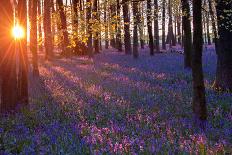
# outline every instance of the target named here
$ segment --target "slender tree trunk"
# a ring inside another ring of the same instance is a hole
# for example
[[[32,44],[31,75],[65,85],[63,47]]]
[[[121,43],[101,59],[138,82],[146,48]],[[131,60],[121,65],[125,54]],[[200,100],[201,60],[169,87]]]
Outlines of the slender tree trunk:
[[[168,26],[168,30],[167,41],[165,42],[169,43],[169,46],[175,46],[176,44],[175,37],[174,39],[173,26],[173,22],[172,17],[173,19],[172,14],[172,5],[171,0],[169,0],[168,6],[169,4],[168,8],[169,18]]]
[[[133,12],[134,20],[133,18],[134,23],[133,36],[133,56],[134,58],[138,58],[138,54],[139,56],[138,51],[138,26],[139,22],[140,18],[139,20],[138,7],[138,2],[136,1],[132,3],[133,7]]]
[[[59,14],[60,16],[61,26],[63,35],[62,38],[62,53],[67,56],[71,54],[70,53],[68,49],[69,44],[69,40],[68,35],[67,27],[66,14],[65,16],[63,1],[61,0],[57,0]]]
[[[147,23],[148,31],[149,41],[150,55],[154,55],[154,44],[153,40],[152,27],[152,21],[151,16],[152,18],[151,7],[151,0],[147,0]]]
[[[91,6],[91,0],[87,0],[87,7],[86,14],[87,30],[88,39],[87,42],[88,50],[88,54],[90,58],[93,57],[92,41],[92,25],[90,21],[91,19],[91,11],[92,13]]]
[[[180,15],[181,13],[179,9],[178,8],[179,12],[177,16],[177,41],[180,46],[181,44],[181,39],[182,41],[181,36],[181,19]]]
[[[107,15],[107,4],[108,4],[107,0],[105,0],[104,9],[104,16],[105,30],[105,49],[108,49],[109,47],[109,24],[107,18],[108,18]]]
[[[223,2],[225,1],[217,0],[217,4],[216,9],[217,13],[218,33],[220,37],[218,39],[218,47],[217,62],[216,79],[214,85],[217,88],[223,90],[228,90],[232,91],[232,42],[231,44],[232,36],[232,16],[231,12],[225,10],[229,10],[231,11],[232,5],[232,1],[228,1],[227,3]]]
[[[39,16],[38,25],[38,40],[39,50],[42,51],[43,50],[43,46],[42,41],[43,41],[42,34],[42,23],[41,25],[42,21],[42,15],[41,17],[42,13],[41,10],[42,6],[41,5],[41,1],[40,0],[36,1],[38,2],[38,18]]]
[[[19,24],[23,27],[25,28],[25,37],[19,40],[19,69],[18,86],[18,99],[20,104],[28,104],[29,100],[28,95],[28,64],[27,45],[27,5],[26,0],[19,0],[18,3],[18,14]]]
[[[97,0],[93,0],[93,13],[92,11],[93,18],[95,22],[96,25],[99,25],[98,16],[98,5]],[[99,35],[99,31],[98,33],[99,29],[97,29],[97,32],[95,29],[94,34],[94,45],[95,53],[100,53],[99,46],[99,37],[98,39]]]
[[[191,49],[192,51],[192,40],[191,27],[190,14],[190,10],[189,1],[187,0],[182,0],[182,15],[183,13],[182,22],[184,23],[182,23],[184,34],[183,39],[184,37],[184,67],[187,68],[191,68],[192,64],[191,66],[192,61],[191,58],[192,54]]]
[[[53,48],[52,41],[51,24],[51,0],[46,0],[46,2],[44,2],[44,30],[45,47],[45,52],[46,56],[45,56],[48,60],[52,58],[53,56]]]
[[[142,4],[140,5],[139,3],[139,19],[140,17],[139,24],[139,33],[140,41],[141,49],[144,49],[145,44],[144,37],[144,31],[143,33],[144,26],[143,13],[143,2],[141,2]],[[140,6],[142,5],[142,7]]]
[[[117,1],[117,32],[116,37],[117,49],[121,52],[122,51],[122,47],[121,34],[121,23],[120,20],[121,22],[120,13],[120,9],[121,9],[120,5],[120,1],[118,0]]]
[[[32,53],[32,59],[33,71],[33,75],[37,76],[39,75],[38,62],[37,45],[37,4],[38,4],[36,0],[32,0],[32,6],[30,7],[31,11],[31,16],[30,20],[31,25],[30,34],[30,49]]]
[[[159,30],[158,17],[159,19],[158,14],[159,10],[158,7],[158,0],[154,0],[154,8],[155,6],[154,13],[154,18],[155,16],[154,23],[154,38],[155,44],[156,52],[160,52],[159,41]]]
[[[14,20],[13,9],[9,0],[0,0],[0,52],[1,56],[0,59],[1,79],[2,80],[1,87],[1,100],[0,109],[2,113],[9,112],[15,109],[17,101],[17,89],[16,70],[16,55],[14,47],[14,42],[13,38],[10,34],[12,33],[12,27],[14,24]]]
[[[211,1],[213,0],[208,0],[209,6],[209,11],[211,19],[212,24],[212,28],[214,36],[215,47],[216,53],[218,53],[217,50],[217,42],[218,38],[216,24],[214,13],[212,8],[212,4],[213,5]]]
[[[193,57],[192,66],[193,86],[193,111],[197,119],[202,120],[206,120],[207,118],[207,111],[205,95],[205,90],[203,73],[202,66],[202,43],[203,39],[202,34],[202,14],[201,10],[202,6],[202,0],[193,0],[193,27],[194,31],[193,36]]]
[[[116,28],[117,30],[116,23],[116,19],[115,21],[116,13],[115,4],[111,4],[110,7],[111,18],[110,21],[111,19],[110,25],[111,23],[110,28],[111,26],[110,31],[110,45],[115,48],[116,47],[115,32]]]
[[[165,50],[166,50],[165,33],[165,29],[166,23],[165,19],[166,21],[166,0],[163,0],[162,5],[162,49]]]
[[[207,29],[207,37],[208,41],[207,41],[209,46],[210,44],[211,46],[211,40],[209,26],[209,13],[207,11],[206,16],[207,20],[206,18],[207,27],[206,25]]]
[[[123,17],[124,21],[124,38],[125,48],[125,52],[126,54],[130,54],[132,53],[131,50],[131,43],[130,28],[130,22],[129,9],[129,5],[128,7],[129,1],[127,1],[123,3],[123,13],[124,19]]]

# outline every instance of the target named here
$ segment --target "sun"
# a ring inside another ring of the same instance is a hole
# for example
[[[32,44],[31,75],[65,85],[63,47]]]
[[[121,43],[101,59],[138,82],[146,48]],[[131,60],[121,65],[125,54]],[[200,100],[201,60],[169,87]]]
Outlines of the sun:
[[[15,39],[21,39],[25,37],[25,32],[23,27],[19,25],[15,25],[12,30],[12,34]]]

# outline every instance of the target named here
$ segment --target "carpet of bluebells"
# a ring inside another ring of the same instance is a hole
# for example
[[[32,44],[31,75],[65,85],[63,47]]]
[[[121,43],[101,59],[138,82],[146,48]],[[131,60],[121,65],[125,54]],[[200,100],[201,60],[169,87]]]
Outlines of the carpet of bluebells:
[[[214,51],[209,48],[203,55],[206,91],[208,108],[208,121],[204,131],[194,126],[192,116],[193,116],[191,108],[192,84],[191,71],[183,68],[183,55],[178,53],[160,53],[150,57],[147,50],[141,50],[139,59],[135,60],[130,56],[112,50],[105,51],[101,54],[96,55],[92,60],[85,57],[78,57],[57,59],[49,62],[45,61],[40,63],[40,78],[30,77],[30,108],[23,108],[16,114],[1,118],[0,123],[0,154],[87,154],[194,154],[232,154],[232,94],[225,92],[219,92],[214,90],[211,86],[214,80],[216,64],[216,56]]]

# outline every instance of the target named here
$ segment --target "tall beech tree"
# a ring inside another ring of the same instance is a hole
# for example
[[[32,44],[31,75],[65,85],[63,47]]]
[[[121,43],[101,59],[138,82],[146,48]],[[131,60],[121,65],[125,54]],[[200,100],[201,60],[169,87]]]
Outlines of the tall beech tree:
[[[61,23],[62,37],[62,51],[64,55],[68,55],[70,54],[68,49],[69,43],[68,33],[67,29],[67,25],[66,16],[64,10],[63,0],[57,0],[58,8],[60,19]]]
[[[20,25],[24,28],[25,34],[25,36],[18,41],[19,43],[19,67],[18,84],[18,102],[22,104],[28,104],[29,101],[28,96],[28,64],[27,45],[27,1],[25,0],[18,0],[18,19],[19,25]],[[36,8],[35,11],[37,10]]]
[[[31,15],[30,22],[31,26],[30,33],[30,49],[32,53],[32,57],[33,73],[36,77],[37,76],[39,75],[38,62],[37,45],[38,45],[37,42],[38,41],[37,38],[37,4],[38,4],[37,0],[31,0],[32,2],[30,7],[31,11]]]
[[[182,20],[182,25],[184,33],[184,67],[187,68],[191,68],[191,64],[192,62],[191,58],[192,54],[192,39],[191,26],[190,11],[189,0],[182,0],[182,15],[183,13]]]
[[[124,19],[123,17],[124,21],[124,36],[125,52],[126,54],[130,54],[132,53],[131,50],[131,43],[130,28],[130,18],[129,14],[130,16],[129,11],[129,1],[127,0],[125,1],[123,1],[123,15]]]
[[[203,121],[207,119],[207,111],[205,93],[204,79],[203,75],[202,62],[202,49],[203,51],[202,43],[203,39],[202,32],[202,0],[193,0],[193,49],[192,66],[193,86],[193,111],[197,120],[199,120]]]
[[[87,43],[88,49],[88,53],[89,57],[92,57],[93,56],[92,51],[93,53],[92,44],[92,29],[91,16],[92,10],[91,8],[92,4],[91,0],[87,0],[86,16],[87,32],[88,38]]]
[[[219,37],[218,40],[217,62],[216,78],[214,86],[217,88],[224,90],[232,90],[232,46],[231,42],[232,38],[232,15],[231,11],[232,5],[232,1],[217,0],[216,10],[217,14],[218,32]]]
[[[147,27],[149,39],[149,45],[150,51],[150,55],[154,55],[154,43],[152,31],[152,20],[151,16],[152,18],[151,7],[151,0],[147,0]]]
[[[166,50],[166,44],[165,37],[165,33],[166,19],[166,0],[163,0],[162,3],[162,49],[165,50]]]
[[[1,101],[0,108],[1,112],[8,112],[15,109],[17,101],[17,91],[16,66],[16,55],[14,47],[14,39],[11,34],[12,34],[12,28],[14,24],[14,17],[13,8],[11,4],[11,1],[7,0],[0,0],[0,48],[0,52],[1,58],[0,56],[1,81],[2,79],[1,88]]]
[[[158,4],[158,0],[154,0],[154,19],[155,17],[154,22],[154,38],[155,44],[156,52],[160,52],[159,41],[159,25],[158,21],[159,15],[158,16],[159,9]]]
[[[138,6],[139,2],[138,1],[134,1],[132,4],[133,8],[132,7],[133,11],[133,15],[134,17],[133,22],[134,20],[133,29],[133,56],[134,58],[138,58],[139,54],[138,53],[138,26],[140,18],[138,17],[140,17],[138,11]]]
[[[122,51],[122,47],[121,34],[121,23],[120,20],[121,22],[121,17],[120,12],[121,14],[121,9],[120,0],[117,0],[117,26],[116,41],[118,51]]]
[[[43,25],[44,29],[44,36],[45,44],[44,42],[45,48],[45,58],[48,60],[52,58],[53,56],[53,44],[52,40],[51,23],[51,0],[46,0],[46,2],[44,2],[44,21]]]

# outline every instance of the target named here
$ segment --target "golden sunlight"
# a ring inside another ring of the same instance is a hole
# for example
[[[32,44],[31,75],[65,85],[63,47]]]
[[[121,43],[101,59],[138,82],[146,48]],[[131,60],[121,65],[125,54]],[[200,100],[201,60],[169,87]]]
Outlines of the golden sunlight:
[[[12,34],[15,39],[21,39],[25,37],[24,27],[23,29],[23,27],[19,25],[15,25],[12,30]]]

